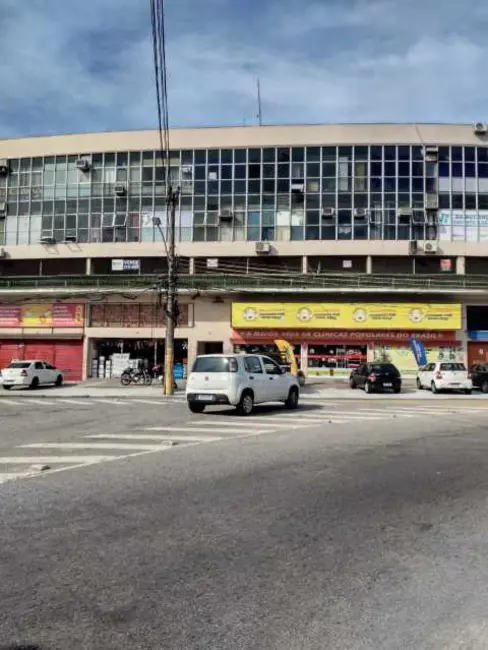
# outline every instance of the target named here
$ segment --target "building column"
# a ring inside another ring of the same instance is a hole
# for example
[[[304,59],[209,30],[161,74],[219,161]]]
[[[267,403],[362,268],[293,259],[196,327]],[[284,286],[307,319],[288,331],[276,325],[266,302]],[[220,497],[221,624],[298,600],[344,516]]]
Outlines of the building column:
[[[190,259],[189,257],[189,274],[191,275],[195,274],[195,260],[192,256]]]
[[[86,261],[86,275],[91,275],[92,273],[92,262],[91,258],[87,258]]]
[[[308,272],[308,258],[307,256],[303,256],[302,259],[302,274],[307,274]]]
[[[366,259],[366,274],[372,274],[373,270],[372,256],[368,255]]]
[[[465,275],[466,271],[465,257],[463,256],[458,256],[456,259],[456,274],[461,275]]]

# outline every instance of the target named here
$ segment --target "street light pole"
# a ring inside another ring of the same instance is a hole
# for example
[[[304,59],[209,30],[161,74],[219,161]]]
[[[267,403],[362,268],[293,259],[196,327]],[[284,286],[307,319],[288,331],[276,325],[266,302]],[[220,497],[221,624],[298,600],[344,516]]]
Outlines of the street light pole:
[[[176,213],[176,209],[179,198],[179,189],[175,190],[169,185],[167,198],[168,210],[167,266],[167,275],[166,304],[165,308],[166,314],[166,327],[165,350],[163,391],[164,395],[174,395],[174,362],[175,340],[175,330],[178,318],[177,283],[177,268],[175,247]]]

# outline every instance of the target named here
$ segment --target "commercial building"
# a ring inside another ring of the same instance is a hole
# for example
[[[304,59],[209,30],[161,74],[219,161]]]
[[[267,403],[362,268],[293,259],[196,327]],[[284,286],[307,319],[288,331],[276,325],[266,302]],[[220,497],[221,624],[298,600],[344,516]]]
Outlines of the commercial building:
[[[176,359],[184,365],[198,353],[270,346],[280,337],[292,343],[303,369],[309,373],[345,372],[364,358],[391,358],[403,369],[414,369],[415,361],[409,351],[409,340],[414,334],[425,341],[432,357],[488,362],[488,133],[486,125],[402,124],[234,127],[173,130],[168,164],[171,182],[180,188],[176,234],[180,293]],[[40,356],[62,367],[72,380],[102,372],[95,362],[123,354],[159,362],[164,354],[165,317],[161,283],[166,271],[165,239],[167,228],[165,172],[157,132],[137,131],[0,140],[0,367],[14,358]]]

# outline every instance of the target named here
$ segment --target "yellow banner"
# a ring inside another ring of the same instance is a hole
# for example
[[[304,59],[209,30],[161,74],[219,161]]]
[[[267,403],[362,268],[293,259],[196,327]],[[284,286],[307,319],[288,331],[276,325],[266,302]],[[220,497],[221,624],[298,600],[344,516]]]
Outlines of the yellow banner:
[[[22,314],[21,319],[23,327],[52,327],[53,323],[53,304],[33,304],[31,305],[26,305],[22,307]]]
[[[461,304],[377,303],[232,303],[232,324],[233,328],[258,329],[292,328],[297,329],[338,329],[381,330],[389,329],[406,330],[461,330]]]

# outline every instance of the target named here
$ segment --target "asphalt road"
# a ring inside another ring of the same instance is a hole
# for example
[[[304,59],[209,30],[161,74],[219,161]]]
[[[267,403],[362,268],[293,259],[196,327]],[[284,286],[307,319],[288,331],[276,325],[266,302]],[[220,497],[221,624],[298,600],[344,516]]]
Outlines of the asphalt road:
[[[315,650],[488,648],[488,544],[488,442],[485,411],[466,405],[453,408],[439,401],[422,407],[393,403],[309,406],[290,416],[281,409],[262,408],[254,420],[219,414],[190,417],[182,405],[141,405],[140,410],[100,403],[96,414],[81,405],[51,413],[30,407],[9,416],[0,411],[1,455],[22,453],[15,447],[34,441],[74,441],[101,434],[166,436],[166,431],[154,431],[155,420],[190,437],[192,429],[212,429],[214,435],[202,433],[200,444],[184,444],[50,474],[7,481],[0,486],[0,644],[31,643],[44,650],[87,649],[198,649]],[[205,443],[205,435],[220,439]]]

